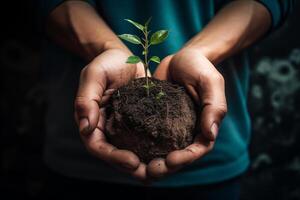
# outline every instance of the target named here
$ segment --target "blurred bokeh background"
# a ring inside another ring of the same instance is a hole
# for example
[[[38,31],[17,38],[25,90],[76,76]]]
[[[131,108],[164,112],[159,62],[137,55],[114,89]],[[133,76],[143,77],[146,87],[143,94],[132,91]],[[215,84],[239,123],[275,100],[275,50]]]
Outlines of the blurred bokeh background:
[[[250,150],[252,163],[247,173],[243,178],[242,191],[242,200],[248,200],[285,199],[289,200],[300,199],[300,71],[300,28],[299,24],[300,14],[300,2],[296,1],[294,11],[283,26],[278,30],[251,48],[251,59],[252,69],[251,88],[249,94],[249,109],[251,114],[253,127],[253,135]],[[43,91],[43,86],[39,80],[42,39],[42,35],[36,27],[36,13],[34,0],[6,2],[5,6],[1,6],[3,12],[0,12],[1,29],[0,48],[0,119],[1,123],[0,130],[0,194],[9,194],[11,198],[16,197],[20,199],[40,199],[40,194],[43,189],[48,172],[42,161],[42,150],[44,131],[44,114],[47,108]]]

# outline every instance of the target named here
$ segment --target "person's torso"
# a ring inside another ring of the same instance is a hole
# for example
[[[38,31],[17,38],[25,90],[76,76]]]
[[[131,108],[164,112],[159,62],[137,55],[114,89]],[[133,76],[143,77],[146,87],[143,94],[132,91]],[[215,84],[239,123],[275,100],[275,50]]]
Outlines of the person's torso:
[[[85,63],[76,56],[69,53],[49,41],[46,46],[43,65],[44,72],[44,79],[48,86],[47,91],[49,103],[46,119],[46,126],[47,136],[45,142],[45,160],[50,167],[66,175],[84,178],[133,184],[139,184],[128,176],[113,169],[101,161],[88,154],[80,140],[79,133],[73,118],[73,103],[79,79],[80,70],[84,67]],[[212,183],[231,178],[243,172],[248,164],[247,146],[250,135],[250,122],[246,105],[249,70],[246,54],[243,53],[215,67],[223,74],[226,84],[226,94],[228,106],[228,114],[223,120],[215,146],[212,152],[179,172],[155,183],[156,186],[177,186]],[[150,51],[150,55],[156,55],[162,58],[170,54],[176,53],[189,39],[201,31],[206,24],[211,20],[224,1],[201,0],[147,0],[143,1],[135,0],[100,0],[94,2],[97,10],[116,34],[131,33],[138,34],[137,30],[123,19],[131,19],[138,22],[143,23],[150,17],[152,17],[150,28],[153,32],[160,29],[168,29],[170,33],[168,39],[163,43],[153,47]],[[136,54],[141,54],[141,50],[137,46],[128,44],[129,48]],[[154,64],[150,71],[156,70]]]

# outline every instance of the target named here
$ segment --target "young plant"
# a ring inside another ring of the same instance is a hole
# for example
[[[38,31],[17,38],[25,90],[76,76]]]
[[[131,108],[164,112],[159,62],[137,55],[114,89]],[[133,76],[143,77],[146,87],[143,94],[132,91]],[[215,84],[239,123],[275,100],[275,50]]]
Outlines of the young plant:
[[[129,19],[125,19],[125,20],[133,25],[143,33],[143,36],[142,41],[138,36],[130,34],[125,34],[119,35],[120,38],[124,40],[133,44],[140,45],[143,47],[142,55],[144,55],[144,59],[142,60],[139,56],[135,55],[129,56],[126,62],[126,63],[135,64],[141,62],[143,63],[145,72],[146,80],[146,85],[143,86],[146,88],[147,96],[149,96],[149,89],[155,85],[151,82],[149,85],[148,70],[150,61],[160,64],[160,58],[157,56],[152,56],[149,60],[149,47],[152,45],[156,45],[162,43],[168,36],[168,30],[159,30],[152,34],[149,41],[149,35],[150,31],[149,28],[148,30],[151,19],[150,17],[144,25],[143,25]]]

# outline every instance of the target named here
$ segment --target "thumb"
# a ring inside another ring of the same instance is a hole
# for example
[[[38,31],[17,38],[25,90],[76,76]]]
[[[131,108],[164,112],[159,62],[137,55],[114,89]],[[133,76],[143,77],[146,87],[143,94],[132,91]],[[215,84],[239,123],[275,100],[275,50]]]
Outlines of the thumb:
[[[79,127],[79,132],[84,135],[85,135],[93,131],[97,126],[97,124],[99,120],[99,107],[97,102],[81,96],[77,96],[75,100],[75,118]]]
[[[210,78],[205,81],[201,82],[202,86],[198,87],[198,93],[201,99],[202,103],[202,109],[200,119],[200,123],[201,133],[208,139],[212,141],[216,139],[221,122],[227,112],[227,106],[225,94],[225,90],[224,79],[220,74],[219,78]]]
[[[168,55],[170,56],[165,57],[158,66],[156,70],[155,71],[153,76],[158,79],[161,80],[171,80],[169,73],[169,64],[173,56],[174,55]]]
[[[203,133],[206,137],[207,138],[212,141],[216,139],[222,119],[223,119],[227,111],[226,105],[219,106],[217,105],[211,105],[207,104],[206,106],[205,104],[201,113],[201,120],[200,125],[201,129],[201,133]]]
[[[81,72],[80,78],[79,87],[75,101],[75,119],[79,127],[79,132],[82,134],[87,134],[93,131],[97,126],[99,119],[100,115],[99,108],[100,101],[101,101],[106,84],[105,73],[98,73],[94,72],[94,67],[90,66],[94,63],[90,63],[92,64],[84,68]]]
[[[137,70],[136,68],[136,74],[135,78],[138,78],[145,77],[145,72],[144,67],[142,63],[137,63],[136,66]],[[151,76],[149,69],[148,71],[148,76]]]

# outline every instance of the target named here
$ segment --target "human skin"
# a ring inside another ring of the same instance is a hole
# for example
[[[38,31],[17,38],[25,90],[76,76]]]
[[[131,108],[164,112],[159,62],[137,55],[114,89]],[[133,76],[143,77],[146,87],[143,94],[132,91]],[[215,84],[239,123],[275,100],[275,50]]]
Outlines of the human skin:
[[[165,79],[176,82],[185,86],[202,110],[199,114],[199,125],[201,133],[196,136],[193,144],[184,149],[172,152],[164,159],[160,158],[152,161],[146,166],[133,152],[118,149],[107,142],[103,130],[106,119],[103,106],[113,90],[125,84],[131,79],[145,75],[141,64],[133,65],[125,64],[126,59],[131,53],[128,49],[103,20],[99,14],[87,3],[80,1],[67,1],[55,9],[49,16],[47,26],[47,32],[56,42],[90,62],[81,72],[80,82],[75,104],[75,118],[78,124],[81,137],[87,149],[99,158],[143,181],[159,178],[174,172],[200,158],[212,149],[217,135],[219,126],[227,111],[227,107],[225,95],[225,80],[215,67],[220,62],[250,45],[266,33],[271,24],[271,17],[266,8],[259,3],[248,0],[232,2],[226,5],[209,23],[201,32],[196,35],[178,52],[165,58],[155,71],[154,76],[159,79]]]

